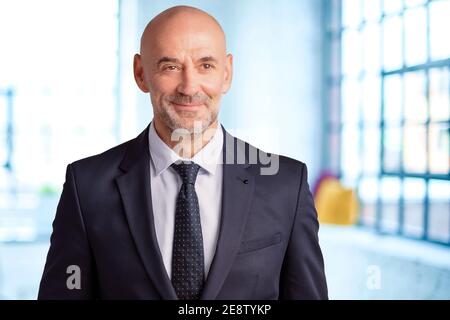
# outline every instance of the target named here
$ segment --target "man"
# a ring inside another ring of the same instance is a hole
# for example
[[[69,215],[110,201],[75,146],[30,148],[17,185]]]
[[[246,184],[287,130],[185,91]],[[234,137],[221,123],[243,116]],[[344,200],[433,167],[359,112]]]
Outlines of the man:
[[[138,137],[101,154],[74,162],[67,167],[66,179],[54,222],[50,248],[39,290],[39,299],[327,299],[327,290],[322,256],[318,241],[318,226],[317,215],[307,181],[306,164],[286,157],[267,154],[230,135],[217,123],[221,96],[230,88],[232,77],[232,55],[226,53],[225,37],[221,27],[213,17],[195,7],[177,6],[162,12],[149,23],[142,35],[140,53],[134,56],[134,73],[138,88],[150,95],[154,113],[153,121]],[[275,172],[264,171],[273,159],[278,159]]]

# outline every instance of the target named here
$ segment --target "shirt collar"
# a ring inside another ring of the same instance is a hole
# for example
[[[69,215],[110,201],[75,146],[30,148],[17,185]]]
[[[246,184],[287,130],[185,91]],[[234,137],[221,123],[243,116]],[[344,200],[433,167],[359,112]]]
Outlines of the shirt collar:
[[[223,132],[220,123],[217,127],[213,136],[207,144],[190,159],[182,158],[175,152],[160,138],[155,129],[153,120],[150,125],[148,137],[149,141],[149,145],[150,155],[154,165],[157,176],[164,171],[173,163],[178,160],[190,161],[194,162],[207,172],[211,174],[215,174],[217,166],[220,162],[223,146]]]

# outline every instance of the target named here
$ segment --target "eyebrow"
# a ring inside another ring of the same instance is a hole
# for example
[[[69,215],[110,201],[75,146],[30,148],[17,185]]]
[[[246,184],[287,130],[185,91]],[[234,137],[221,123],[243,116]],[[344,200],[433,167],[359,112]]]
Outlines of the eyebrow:
[[[159,65],[164,62],[168,62],[179,63],[181,62],[176,58],[174,58],[165,56],[161,58],[157,61],[157,65]]]
[[[212,56],[207,56],[200,58],[199,61],[202,62],[213,62],[218,63],[218,60]]]
[[[179,59],[171,57],[165,56],[156,61],[158,66],[162,63],[167,62],[177,63],[181,63]],[[213,62],[217,63],[218,61],[215,57],[211,56],[206,56],[199,59],[199,62]]]

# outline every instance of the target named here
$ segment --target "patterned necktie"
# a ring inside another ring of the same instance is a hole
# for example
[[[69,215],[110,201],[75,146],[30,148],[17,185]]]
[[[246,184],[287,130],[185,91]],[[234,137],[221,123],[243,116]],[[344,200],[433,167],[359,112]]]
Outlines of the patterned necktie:
[[[199,299],[203,287],[204,279],[204,259],[203,242],[199,207],[197,195],[195,189],[195,182],[200,166],[194,163],[181,162],[180,164],[172,164],[172,166],[182,179],[182,185],[177,198],[175,216],[172,262],[172,276],[171,281],[179,299],[184,300],[192,300]]]

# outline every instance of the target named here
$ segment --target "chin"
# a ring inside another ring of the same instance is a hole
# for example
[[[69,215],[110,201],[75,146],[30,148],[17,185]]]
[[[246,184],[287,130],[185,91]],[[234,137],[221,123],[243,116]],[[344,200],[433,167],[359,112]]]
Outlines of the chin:
[[[182,123],[184,128],[190,131],[192,131],[195,129],[200,128],[203,130],[206,124],[204,120],[202,120],[196,119],[198,120],[188,121],[184,121],[180,122]]]
[[[190,133],[194,133],[194,130],[199,130],[202,132],[209,127],[210,124],[208,120],[202,119],[195,119],[191,120],[181,119],[178,122],[179,128],[187,129]]]

